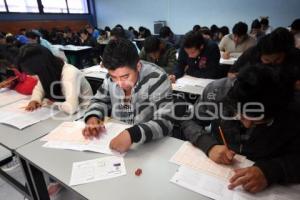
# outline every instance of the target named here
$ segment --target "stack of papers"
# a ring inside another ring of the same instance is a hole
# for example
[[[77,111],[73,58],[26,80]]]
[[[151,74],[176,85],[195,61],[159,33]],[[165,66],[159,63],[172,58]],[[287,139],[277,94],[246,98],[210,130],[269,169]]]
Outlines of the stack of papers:
[[[200,87],[204,88],[210,83],[214,81],[214,79],[208,79],[198,78],[186,75],[181,78],[179,78],[176,82],[176,86],[182,86],[182,87],[187,85],[196,87]]]
[[[273,200],[278,199],[282,200],[293,199],[300,199],[299,185],[292,187],[274,186],[256,194],[251,194],[245,191],[240,187],[233,190],[228,190],[229,178],[233,175],[232,170],[238,168],[244,168],[253,165],[253,162],[240,155],[236,155],[234,164],[230,166],[228,165],[220,165],[213,162],[200,150],[194,147],[190,142],[185,142],[169,161],[179,165],[181,165],[170,181],[180,186],[203,195],[213,199],[222,200],[252,200],[256,199],[269,200]]]
[[[45,120],[58,113],[59,111],[44,107],[42,107],[34,111],[30,112],[25,110],[25,108],[31,100],[21,100],[16,102],[0,108],[0,123],[2,123],[10,125],[15,127],[19,129],[22,129],[29,126],[39,122],[43,120]]]
[[[23,99],[29,99],[29,96],[23,95],[13,90],[7,89],[1,89],[0,92],[0,107],[6,105],[10,104]]]
[[[126,170],[124,161],[123,157],[111,156],[110,157],[106,157],[102,158],[79,162],[77,162],[73,163],[71,178],[70,183],[71,186],[76,185],[93,182],[101,180],[109,179],[121,176],[126,175]]]
[[[101,134],[99,138],[87,139],[86,140],[82,134],[82,130],[85,128],[85,123],[81,121],[76,121],[72,122],[64,122],[61,124],[47,135],[40,140],[44,141],[48,141],[42,146],[48,148],[67,149],[81,151],[90,151],[107,154],[112,155],[120,155],[120,153],[115,151],[111,150],[109,146],[111,140],[124,130],[130,127],[130,125],[123,124],[114,122],[108,122],[104,124],[105,126],[106,132]]]

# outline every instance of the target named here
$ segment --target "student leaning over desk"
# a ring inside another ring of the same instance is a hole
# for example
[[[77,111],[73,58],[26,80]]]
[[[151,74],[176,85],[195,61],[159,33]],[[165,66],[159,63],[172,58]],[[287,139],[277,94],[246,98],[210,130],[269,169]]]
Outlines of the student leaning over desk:
[[[299,100],[294,94],[294,80],[287,84],[282,84],[278,71],[273,67],[259,65],[261,66],[250,66],[242,69],[235,80],[227,78],[221,79],[211,83],[205,88],[202,98],[196,102],[195,107],[196,116],[194,120],[186,121],[182,122],[182,127],[185,137],[197,147],[204,151],[210,159],[220,164],[232,164],[235,154],[240,154],[245,155],[248,159],[252,160],[256,163],[251,167],[235,170],[235,173],[231,179],[228,188],[232,189],[238,186],[242,186],[246,190],[253,193],[258,192],[273,184],[279,184],[300,183],[300,134],[300,122]],[[238,105],[243,106],[250,102],[259,103],[263,106],[264,110],[258,111],[261,107],[257,104],[248,105],[248,111]],[[211,131],[207,132],[204,127],[211,125]],[[221,136],[219,126],[224,134],[225,142]],[[211,104],[216,102],[217,108]],[[222,105],[223,112],[219,109]],[[259,118],[262,113],[263,117]]]
[[[57,105],[59,109],[67,113],[72,114],[79,110],[79,108],[84,108],[88,106],[93,91],[81,71],[69,64],[65,63],[59,58],[55,56],[46,48],[37,44],[29,44],[22,47],[21,48],[19,53],[17,62],[20,69],[32,75],[36,75],[39,80],[33,91],[31,100],[25,110],[32,111],[42,106],[42,101],[46,98]]]
[[[132,127],[122,132],[111,141],[110,145],[112,149],[121,152],[127,151],[133,143],[144,143],[170,134],[173,126],[168,116],[171,111],[173,101],[171,96],[172,92],[171,85],[166,73],[159,67],[151,63],[140,61],[137,51],[134,45],[128,40],[119,38],[115,40],[111,40],[105,49],[103,56],[103,66],[108,69],[108,75],[98,90],[85,116],[86,127],[83,131],[84,137],[96,137],[100,135],[102,130],[102,122],[106,116],[110,115],[113,118],[133,125]]]

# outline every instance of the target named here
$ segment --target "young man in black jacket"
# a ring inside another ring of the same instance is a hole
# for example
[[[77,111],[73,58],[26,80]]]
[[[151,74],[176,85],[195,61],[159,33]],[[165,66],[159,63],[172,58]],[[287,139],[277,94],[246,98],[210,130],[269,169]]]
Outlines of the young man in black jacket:
[[[294,108],[299,107],[299,102],[294,101],[293,83],[288,84],[282,84],[278,71],[272,67],[268,66],[249,66],[241,70],[236,80],[225,78],[213,82],[206,87],[201,98],[195,105],[196,119],[182,122],[182,127],[185,137],[197,147],[204,151],[211,159],[217,163],[224,164],[232,164],[235,154],[245,155],[249,159],[255,162],[254,166],[235,170],[235,175],[230,179],[229,190],[241,185],[247,191],[253,193],[259,192],[274,183],[279,184],[300,183],[300,162],[299,158],[300,154],[300,112]],[[224,135],[228,145],[228,149],[224,144],[219,133],[219,126],[223,131]],[[204,127],[211,125],[211,132],[205,131]]]
[[[174,75],[170,75],[170,78],[173,83],[179,78],[180,78],[185,74],[196,77],[201,78],[207,78],[214,79],[218,77],[221,71],[219,64],[220,58],[220,52],[218,46],[215,42],[206,40],[203,37],[200,31],[189,31],[185,36],[184,42],[182,47],[179,52],[178,63],[175,67],[174,71]]]

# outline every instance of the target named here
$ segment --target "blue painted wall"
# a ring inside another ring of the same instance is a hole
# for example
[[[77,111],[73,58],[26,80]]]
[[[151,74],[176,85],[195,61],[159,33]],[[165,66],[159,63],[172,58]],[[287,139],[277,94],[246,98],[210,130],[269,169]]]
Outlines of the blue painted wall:
[[[237,21],[243,21],[251,25],[252,20],[261,16],[269,16],[272,27],[285,26],[289,26],[295,18],[300,18],[300,0],[216,0],[95,0],[95,4],[97,15],[98,26],[102,28],[107,25],[112,27],[119,23],[125,26],[123,27],[133,26],[137,29],[141,24],[149,28],[153,31],[153,22],[159,20],[165,20],[175,33],[182,34],[191,29],[193,25],[198,24],[204,26],[208,26],[215,24],[219,26],[226,25],[231,28]]]

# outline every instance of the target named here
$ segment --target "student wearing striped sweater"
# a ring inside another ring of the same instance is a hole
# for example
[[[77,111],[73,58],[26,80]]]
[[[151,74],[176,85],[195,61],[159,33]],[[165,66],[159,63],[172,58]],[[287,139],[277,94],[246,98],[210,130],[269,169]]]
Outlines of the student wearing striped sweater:
[[[170,115],[173,101],[171,96],[172,92],[171,85],[166,73],[159,67],[154,64],[146,62],[140,60],[136,49],[130,41],[123,39],[111,40],[105,49],[103,56],[103,66],[108,69],[108,75],[94,97],[85,116],[86,127],[83,131],[83,135],[88,138],[97,137],[101,134],[103,117],[110,115],[113,118],[133,125],[122,132],[111,141],[110,147],[115,150],[121,152],[127,151],[133,143],[143,143],[169,135],[173,127],[169,115]]]

